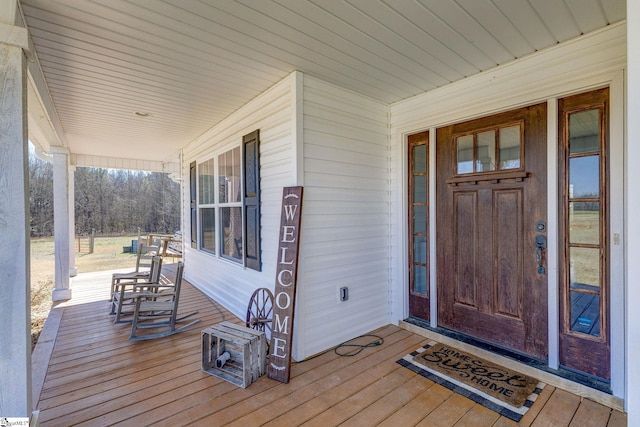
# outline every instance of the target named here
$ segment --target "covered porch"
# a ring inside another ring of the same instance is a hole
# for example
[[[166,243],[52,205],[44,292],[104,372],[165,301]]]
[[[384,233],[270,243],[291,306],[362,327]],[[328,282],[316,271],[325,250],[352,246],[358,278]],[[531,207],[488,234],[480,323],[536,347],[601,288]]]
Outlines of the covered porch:
[[[448,425],[506,424],[504,418],[476,419],[483,410],[451,394],[429,403],[435,386],[412,388],[418,381],[394,362],[425,339],[420,331],[405,329],[411,289],[408,262],[415,245],[409,241],[408,137],[428,131],[424,152],[429,158],[427,205],[418,206],[425,226],[419,237],[430,249],[418,293],[437,296],[420,303],[430,327],[447,326],[437,308],[456,302],[437,298],[439,290],[451,288],[437,274],[451,268],[444,255],[436,259],[437,243],[447,240],[434,219],[449,217],[434,188],[447,177],[436,175],[436,132],[454,124],[537,104],[547,105],[536,130],[542,148],[532,159],[548,161],[532,173],[549,183],[534,194],[547,205],[538,222],[549,225],[547,253],[538,252],[537,308],[525,317],[537,334],[522,333],[517,343],[542,342],[538,353],[552,370],[564,365],[560,333],[565,321],[558,278],[569,266],[561,256],[564,240],[558,194],[561,103],[567,98],[607,87],[611,91],[610,140],[602,151],[603,203],[599,240],[603,253],[600,342],[608,358],[597,361],[611,370],[600,376],[610,383],[610,407],[626,412],[630,426],[640,423],[640,370],[634,362],[640,353],[639,311],[639,223],[633,220],[640,205],[632,190],[639,180],[640,95],[640,8],[637,2],[621,0],[569,0],[368,2],[364,1],[161,1],[151,6],[143,2],[0,0],[0,190],[6,197],[0,208],[0,235],[2,239],[0,302],[5,309],[0,357],[0,416],[28,417],[38,407],[43,424],[110,424],[169,411],[178,424],[231,415],[231,422],[253,414],[280,425],[280,416],[300,417],[298,411],[325,423],[385,421],[409,411],[415,423],[434,424],[448,408],[461,412]],[[73,176],[76,165],[174,172],[182,181],[182,229],[190,242],[185,246],[186,276],[194,284],[193,305],[203,304],[203,323],[217,323],[225,306],[237,316],[255,287],[272,286],[279,254],[278,213],[281,188],[293,185],[305,188],[305,215],[294,359],[304,359],[353,336],[373,330],[387,339],[384,347],[341,359],[330,352],[294,366],[292,384],[284,386],[262,379],[246,390],[236,390],[201,373],[195,356],[189,366],[179,364],[198,351],[199,329],[171,338],[172,352],[155,342],[133,345],[126,340],[126,327],[114,327],[104,308],[104,296],[77,280],[70,237],[73,233]],[[25,157],[28,138],[54,161],[56,284],[54,300],[62,301],[51,314],[61,325],[44,338],[32,356],[29,341],[29,189]],[[622,414],[551,385],[524,422],[555,425],[617,422]],[[220,181],[241,182],[241,169],[258,180],[252,195],[218,191]],[[249,266],[246,249],[229,252],[222,242],[248,242],[251,236],[256,263]],[[229,226],[231,214],[255,214],[250,228]],[[349,285],[351,301],[336,300],[338,290]],[[583,358],[589,351],[572,353],[570,363]],[[247,142],[252,144],[255,158],[244,154]],[[533,240],[527,240],[530,258],[535,259]],[[73,422],[62,418],[72,414],[86,414]],[[324,421],[323,414],[343,416],[338,420]],[[139,359],[138,370],[123,362]],[[209,308],[205,294],[218,300]],[[151,375],[150,364],[163,374]],[[168,392],[155,393],[162,383]],[[512,307],[530,307],[520,301]]]
[[[397,326],[388,325],[370,332],[385,339],[381,346],[369,348],[352,357],[342,357],[331,351],[293,365],[290,383],[283,384],[263,376],[245,389],[202,372],[200,368],[200,332],[205,327],[225,320],[239,323],[243,322],[189,284],[184,289],[180,311],[198,310],[202,322],[186,332],[161,339],[139,342],[127,341],[129,325],[114,325],[108,310],[110,272],[80,273],[73,281],[74,299],[54,307],[33,356],[34,396],[41,426],[94,425],[240,425],[300,425],[479,426],[508,426],[516,423],[399,365],[396,361],[425,343],[426,337]],[[530,426],[627,426],[627,414],[548,384],[519,425]]]

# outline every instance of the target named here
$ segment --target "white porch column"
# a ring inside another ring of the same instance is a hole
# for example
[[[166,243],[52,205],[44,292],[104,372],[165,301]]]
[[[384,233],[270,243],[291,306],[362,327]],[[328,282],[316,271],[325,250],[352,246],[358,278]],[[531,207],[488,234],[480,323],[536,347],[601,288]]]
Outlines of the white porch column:
[[[53,301],[59,301],[71,299],[71,290],[69,286],[70,281],[69,246],[70,227],[69,210],[69,174],[68,149],[54,146],[50,148],[53,155],[53,178],[54,200],[54,242],[55,264],[55,288],[52,295]]]
[[[69,206],[68,210],[69,214],[69,263],[70,277],[75,277],[77,274],[77,268],[75,264],[75,180],[75,166],[69,166],[68,186]]]
[[[626,209],[625,214],[626,222],[626,247],[627,251],[626,262],[627,287],[626,310],[627,379],[626,383],[627,391],[626,407],[628,414],[628,426],[634,426],[640,425],[640,364],[637,363],[640,357],[640,299],[640,230],[640,222],[637,218],[640,211],[640,198],[636,192],[640,181],[640,123],[638,119],[640,115],[640,2],[633,0],[627,0],[627,97],[626,121],[627,131],[625,167],[626,171],[625,187]]]
[[[25,53],[28,48],[28,35],[26,29],[15,26],[17,6],[16,0],[0,0],[0,219],[0,304],[2,312],[0,331],[0,417],[30,417],[32,412],[31,385],[30,290],[29,241],[29,214],[27,114],[27,82]]]

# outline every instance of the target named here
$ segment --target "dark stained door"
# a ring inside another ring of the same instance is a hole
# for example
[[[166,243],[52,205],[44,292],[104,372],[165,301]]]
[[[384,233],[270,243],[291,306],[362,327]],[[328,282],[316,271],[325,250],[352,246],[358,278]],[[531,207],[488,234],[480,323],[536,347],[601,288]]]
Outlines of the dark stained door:
[[[437,238],[438,316],[440,325],[513,350],[546,359],[548,335],[546,249],[537,250],[536,241],[546,240],[546,154],[546,103],[450,126],[437,130],[437,192]]]

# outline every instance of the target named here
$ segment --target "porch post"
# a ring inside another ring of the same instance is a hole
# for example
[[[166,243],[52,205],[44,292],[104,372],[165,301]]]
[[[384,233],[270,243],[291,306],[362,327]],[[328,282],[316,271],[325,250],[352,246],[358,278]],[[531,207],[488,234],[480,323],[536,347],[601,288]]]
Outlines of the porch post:
[[[69,263],[70,277],[75,277],[77,274],[77,268],[75,264],[75,180],[75,166],[69,166],[68,187],[69,209],[68,207],[69,225]]]
[[[2,249],[0,253],[0,305],[2,309],[2,324],[0,331],[0,417],[14,417],[29,418],[32,414],[30,311],[29,216],[27,113],[27,97],[26,52],[28,48],[27,29],[16,26],[17,0],[0,0],[0,198],[0,242]]]
[[[626,244],[627,254],[625,263],[627,276],[626,320],[627,376],[626,380],[627,398],[625,403],[628,414],[628,426],[640,425],[640,365],[638,361],[640,357],[640,323],[640,263],[640,223],[637,219],[640,211],[640,198],[637,194],[637,188],[640,180],[640,123],[637,119],[640,115],[640,2],[627,0],[627,105],[625,122],[627,127],[626,152],[625,166],[626,174],[625,181],[626,217]]]
[[[71,299],[71,290],[69,287],[70,278],[69,249],[70,224],[69,213],[69,180],[68,151],[65,147],[51,146],[51,152],[53,155],[53,178],[54,200],[54,242],[55,264],[55,286],[52,297],[54,301],[61,301]]]

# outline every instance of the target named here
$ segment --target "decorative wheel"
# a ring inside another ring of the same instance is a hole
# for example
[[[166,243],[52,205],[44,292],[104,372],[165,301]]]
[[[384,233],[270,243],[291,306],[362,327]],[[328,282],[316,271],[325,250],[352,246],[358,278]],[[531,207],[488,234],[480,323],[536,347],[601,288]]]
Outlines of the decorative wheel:
[[[246,317],[246,326],[260,331],[264,331],[268,342],[271,338],[274,297],[270,290],[266,288],[259,288],[251,295]]]

